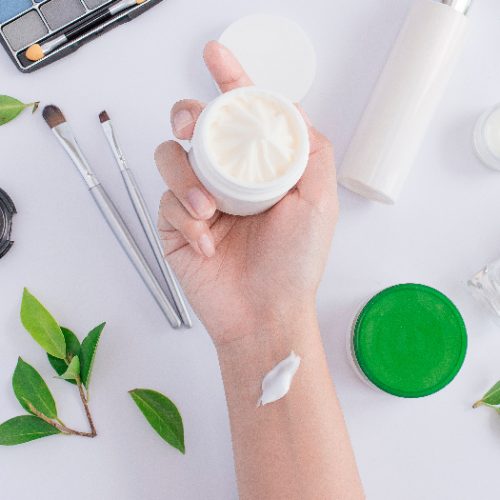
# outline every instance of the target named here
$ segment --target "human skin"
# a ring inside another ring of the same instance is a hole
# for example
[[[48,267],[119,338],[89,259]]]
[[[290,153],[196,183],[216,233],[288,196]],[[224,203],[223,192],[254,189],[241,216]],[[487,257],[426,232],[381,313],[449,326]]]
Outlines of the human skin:
[[[265,213],[247,217],[232,216],[217,211],[215,202],[193,173],[184,149],[174,140],[159,145],[155,155],[157,165],[169,189],[162,197],[159,214],[159,229],[166,257],[176,273],[191,304],[207,329],[216,347],[225,388],[231,427],[240,499],[262,500],[357,499],[364,497],[354,457],[342,413],[328,369],[318,325],[315,305],[317,291],[325,266],[338,214],[338,206],[332,146],[329,141],[314,128],[303,112],[309,131],[311,147],[309,162],[304,175],[295,187],[276,205]],[[228,49],[216,42],[209,42],[203,51],[206,65],[222,92],[253,84]],[[257,407],[262,379],[269,370],[293,351],[303,358],[288,394],[280,400],[264,407]],[[183,100],[173,106],[171,116],[174,135],[181,140],[189,140],[204,104],[193,100]]]

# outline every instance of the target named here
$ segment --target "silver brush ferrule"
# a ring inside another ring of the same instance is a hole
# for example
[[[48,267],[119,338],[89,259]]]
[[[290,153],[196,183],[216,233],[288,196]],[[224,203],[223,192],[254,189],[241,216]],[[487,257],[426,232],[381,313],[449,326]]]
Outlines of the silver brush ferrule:
[[[58,37],[47,41],[41,45],[41,48],[44,54],[46,55],[52,52],[64,44],[69,40],[67,38],[64,34],[59,36]]]
[[[126,9],[134,6],[137,5],[136,0],[122,0],[119,2],[109,7],[109,11],[113,16],[121,12]]]
[[[90,189],[100,184],[92,171],[75,138],[69,125],[65,122],[51,129],[59,140],[63,147],[78,169],[81,175]]]
[[[445,4],[462,13],[465,15],[467,14],[471,6],[473,0],[441,0],[441,3]]]
[[[128,169],[128,167],[122,151],[115,134],[110,119],[102,124],[102,128],[117,162],[119,166],[121,171]]]

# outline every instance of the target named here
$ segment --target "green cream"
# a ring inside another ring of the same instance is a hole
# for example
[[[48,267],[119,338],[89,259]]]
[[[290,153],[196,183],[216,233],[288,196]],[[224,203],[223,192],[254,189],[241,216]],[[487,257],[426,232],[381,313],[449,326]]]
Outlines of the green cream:
[[[465,357],[467,346],[467,336],[465,324],[458,310],[450,300],[437,290],[423,285],[411,284],[404,284],[385,289],[370,300],[360,313],[354,325],[352,347],[354,358],[361,372],[373,384],[386,392],[400,397],[413,398],[427,396],[440,390],[450,383],[460,370]]]

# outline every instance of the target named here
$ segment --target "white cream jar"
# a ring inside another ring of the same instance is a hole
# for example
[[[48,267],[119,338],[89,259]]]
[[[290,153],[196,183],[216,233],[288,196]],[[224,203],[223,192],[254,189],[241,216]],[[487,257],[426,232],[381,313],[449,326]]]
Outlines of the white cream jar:
[[[244,87],[223,94],[207,105],[197,121],[189,154],[190,161],[194,171],[201,182],[214,197],[220,210],[227,213],[242,216],[256,214],[267,210],[283,198],[302,176],[307,165],[309,154],[309,140],[307,127],[301,114],[293,103],[279,94],[256,87]]]
[[[488,110],[480,116],[474,130],[474,145],[476,153],[480,160],[487,166],[496,170],[500,170],[500,104]]]

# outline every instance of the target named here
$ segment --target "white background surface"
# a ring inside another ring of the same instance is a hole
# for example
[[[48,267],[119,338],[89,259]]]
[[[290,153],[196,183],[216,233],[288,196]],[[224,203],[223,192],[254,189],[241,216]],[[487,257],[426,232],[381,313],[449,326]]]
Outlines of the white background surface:
[[[500,332],[469,296],[464,283],[476,270],[500,254],[500,175],[479,165],[471,150],[471,130],[478,114],[500,100],[500,67],[498,60],[500,5],[497,0],[480,0],[472,10],[470,36],[454,78],[432,124],[405,191],[397,207],[376,206],[342,189],[340,193],[342,213],[319,299],[319,313],[327,355],[345,413],[368,498],[375,500],[483,500],[499,498],[496,483],[500,462],[500,418],[485,409],[474,411],[469,407],[500,375]],[[224,396],[214,349],[199,322],[192,331],[172,332],[100,217],[83,183],[40,117],[27,115],[0,129],[0,184],[17,203],[13,250],[0,263],[0,417],[2,421],[21,412],[9,385],[18,354],[40,369],[55,394],[64,421],[86,427],[73,387],[55,379],[43,354],[21,326],[18,317],[22,287],[26,285],[49,307],[59,321],[82,335],[104,319],[108,322],[97,356],[91,402],[100,436],[94,440],[56,436],[18,447],[0,448],[0,497],[6,500],[36,498],[180,500],[225,500],[237,497]],[[133,22],[105,35],[69,57],[29,76],[18,73],[6,55],[0,55],[0,92],[61,106],[101,179],[141,238],[133,213],[99,127],[97,115],[105,106],[114,121],[153,212],[164,188],[151,159],[155,145],[169,136],[168,109],[181,97],[213,98],[216,94],[201,60],[202,45],[239,16],[257,12],[283,14],[297,20],[311,36],[318,53],[319,70],[315,84],[304,105],[316,123],[334,141],[339,163],[411,0],[311,0],[307,2],[274,0],[167,0]],[[376,392],[360,383],[348,365],[344,341],[358,306],[382,287],[407,281],[427,283],[447,293],[463,312],[470,334],[470,348],[463,370],[449,388],[424,400],[401,400]],[[179,405],[186,427],[186,457],[163,443],[144,422],[126,392],[133,387],[152,387],[165,393]]]

